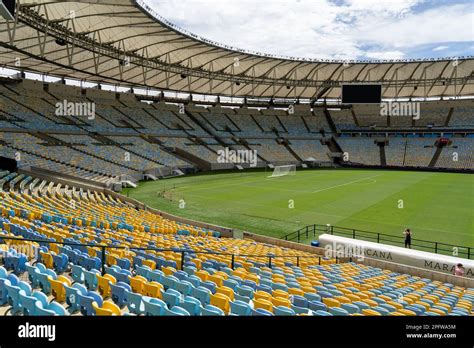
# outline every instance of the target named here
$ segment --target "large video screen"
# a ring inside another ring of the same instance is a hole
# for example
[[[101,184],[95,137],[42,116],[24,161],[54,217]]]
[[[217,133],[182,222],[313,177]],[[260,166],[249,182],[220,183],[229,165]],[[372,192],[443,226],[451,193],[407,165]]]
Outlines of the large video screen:
[[[353,104],[371,103],[378,104],[381,102],[381,94],[382,88],[380,84],[346,84],[342,86],[342,103]]]

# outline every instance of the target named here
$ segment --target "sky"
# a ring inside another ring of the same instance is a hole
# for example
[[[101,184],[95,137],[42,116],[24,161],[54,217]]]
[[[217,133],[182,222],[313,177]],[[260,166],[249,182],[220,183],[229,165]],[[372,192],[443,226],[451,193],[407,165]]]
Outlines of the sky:
[[[205,38],[241,49],[282,56],[321,59],[356,60],[413,59],[471,56],[474,55],[474,0],[239,0],[144,0],[149,6],[166,19],[184,29]]]

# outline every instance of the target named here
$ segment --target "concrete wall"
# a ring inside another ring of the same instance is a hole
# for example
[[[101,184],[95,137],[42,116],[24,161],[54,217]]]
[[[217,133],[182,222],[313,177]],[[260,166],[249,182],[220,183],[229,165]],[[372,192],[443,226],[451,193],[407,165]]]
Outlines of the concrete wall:
[[[474,280],[474,260],[471,260],[459,257],[417,250],[396,246],[344,237],[327,234],[321,234],[318,239],[321,247],[339,251],[342,253],[355,253],[371,258],[396,264],[402,264],[430,271],[439,272],[447,274],[453,274],[456,265],[460,263],[464,265],[466,277]]]
[[[452,275],[406,265],[365,257],[359,260],[354,259],[351,261],[366,265],[390,270],[394,272],[406,274],[453,284],[459,286],[470,288],[474,288],[474,279],[470,279],[465,277],[460,277]],[[311,253],[318,255],[324,255],[327,249],[314,247],[293,242],[274,238],[266,236],[257,235],[245,232],[244,234],[244,238],[248,238],[258,242],[270,244]]]
[[[474,288],[474,279],[463,277],[456,276],[449,274],[438,272],[428,270],[411,266],[388,262],[365,257],[362,261],[354,260],[354,262],[360,263],[366,265],[390,270],[394,272],[408,274],[422,278],[426,278],[439,281],[445,283],[450,283],[459,286],[469,288]]]
[[[115,100],[116,98],[116,93],[111,91],[102,90],[90,88],[86,88],[86,95],[88,98],[95,99],[95,98],[100,99],[104,99]]]
[[[305,105],[301,105],[301,104],[299,105],[295,105],[294,107],[294,111],[295,115],[301,115],[308,116],[312,114],[311,111],[311,107],[309,104]]]
[[[256,109],[250,109],[246,106],[242,106],[241,108],[237,109],[235,109],[237,113],[238,114],[242,114],[253,115],[262,114]]]
[[[282,239],[278,239],[266,236],[254,234],[249,232],[244,232],[243,237],[257,241],[257,242],[269,244],[301,251],[323,256],[325,252],[325,249],[311,246],[294,242],[288,241]]]
[[[105,184],[100,183],[93,181],[72,176],[62,173],[60,177],[55,175],[55,172],[51,172],[47,170],[40,168],[32,167],[30,168],[25,168],[18,170],[18,172],[27,175],[41,179],[47,181],[49,181],[72,187],[82,188],[82,189],[86,190],[99,191],[97,192],[103,191]]]
[[[275,116],[273,115],[283,116],[287,115],[287,114],[285,110],[270,108],[268,109],[262,109],[261,112],[264,115],[268,115]]]
[[[203,106],[199,106],[194,104],[195,103],[189,103],[186,105],[186,109],[191,112],[196,112],[207,113],[209,112],[208,109]]]
[[[139,102],[136,98],[135,94],[131,93],[118,93],[119,97],[120,100],[126,103],[129,102],[139,103]]]
[[[43,91],[43,87],[44,85],[42,81],[33,80],[24,79],[21,83],[21,87],[22,87],[25,89],[33,91]]]
[[[60,96],[64,96],[65,98],[70,97],[74,97],[81,98],[82,94],[82,91],[80,87],[73,86],[61,84],[57,84],[51,83],[48,86],[48,88],[49,92],[55,95]]]

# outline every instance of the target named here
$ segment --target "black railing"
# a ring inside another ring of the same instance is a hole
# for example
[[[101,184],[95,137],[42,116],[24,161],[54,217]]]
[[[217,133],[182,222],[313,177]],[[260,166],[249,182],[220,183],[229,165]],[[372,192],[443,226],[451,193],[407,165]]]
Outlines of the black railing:
[[[405,237],[399,236],[350,228],[327,225],[314,224],[306,226],[296,231],[286,235],[280,238],[289,241],[296,241],[299,243],[307,241],[312,237],[318,237],[322,234],[329,234],[367,241],[386,244],[396,246],[405,246]],[[425,251],[469,259],[474,258],[474,247],[470,247],[431,241],[411,238],[411,247],[416,250]]]
[[[0,235],[0,245],[5,244],[4,240],[12,240],[20,242],[30,242],[42,244],[48,244],[67,245],[73,247],[88,247],[100,249],[101,269],[102,276],[106,271],[106,255],[108,250],[116,249],[135,251],[173,252],[181,255],[180,269],[183,270],[186,254],[201,254],[225,256],[230,257],[231,265],[230,269],[235,269],[235,257],[262,259],[266,261],[265,264],[270,268],[272,268],[272,260],[277,259],[296,259],[296,265],[299,266],[301,259],[313,259],[317,260],[317,264],[321,266],[321,262],[325,257],[321,255],[275,255],[271,254],[263,255],[250,254],[230,253],[207,251],[196,251],[191,249],[165,248],[156,248],[148,247],[144,248],[119,245],[111,245],[88,243],[62,242],[43,239],[31,239],[19,237]],[[336,256],[332,259],[337,263],[346,261]],[[5,253],[9,251],[4,251]]]

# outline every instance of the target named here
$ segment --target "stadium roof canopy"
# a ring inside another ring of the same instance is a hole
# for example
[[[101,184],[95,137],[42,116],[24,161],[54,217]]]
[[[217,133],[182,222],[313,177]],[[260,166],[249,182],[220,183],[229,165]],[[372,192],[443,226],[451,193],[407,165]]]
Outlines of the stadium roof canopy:
[[[0,18],[0,66],[45,74],[113,85],[143,87],[201,94],[264,98],[306,98],[314,100],[324,98],[340,98],[342,83],[374,82],[383,84],[383,97],[429,97],[474,95],[474,61],[473,57],[401,61],[343,61],[303,59],[274,56],[245,51],[212,42],[180,29],[162,18],[140,0],[99,0],[65,1],[17,0],[15,21],[7,21]]]

